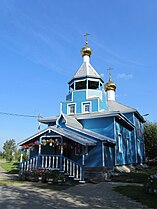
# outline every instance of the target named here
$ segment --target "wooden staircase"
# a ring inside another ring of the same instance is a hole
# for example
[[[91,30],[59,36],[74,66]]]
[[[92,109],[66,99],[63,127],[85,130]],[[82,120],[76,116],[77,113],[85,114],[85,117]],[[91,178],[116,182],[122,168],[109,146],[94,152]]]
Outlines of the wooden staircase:
[[[21,172],[34,171],[40,169],[41,169],[44,171],[54,171],[56,170],[62,173],[67,177],[72,179],[75,181],[79,181],[80,183],[84,183],[84,167],[81,165],[71,160],[66,157],[59,155],[39,155],[34,157],[33,157],[28,160],[25,161],[20,163],[20,170]]]

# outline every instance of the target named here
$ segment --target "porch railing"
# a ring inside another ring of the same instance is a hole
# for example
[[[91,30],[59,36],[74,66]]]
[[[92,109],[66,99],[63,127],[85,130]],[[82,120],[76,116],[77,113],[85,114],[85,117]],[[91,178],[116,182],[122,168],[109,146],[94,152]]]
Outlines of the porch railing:
[[[41,156],[37,156],[30,158],[31,159],[25,161],[20,164],[20,169],[23,171],[35,170],[36,169],[40,167],[40,168],[47,169],[58,170],[63,172],[70,177],[72,177],[77,180],[84,181],[84,171],[82,166],[75,162],[71,160],[66,157],[58,155],[49,155],[51,156],[43,155],[39,155]]]
[[[38,156],[37,156],[30,158],[30,159],[25,161],[21,163],[20,164],[20,169],[24,171],[33,170],[37,168],[38,158]]]

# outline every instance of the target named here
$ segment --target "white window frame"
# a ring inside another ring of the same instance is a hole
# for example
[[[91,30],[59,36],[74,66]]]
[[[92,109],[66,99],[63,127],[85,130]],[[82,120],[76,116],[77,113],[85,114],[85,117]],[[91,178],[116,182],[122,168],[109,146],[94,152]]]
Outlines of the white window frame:
[[[76,90],[76,83],[84,81],[86,81],[86,85],[87,85],[87,79],[80,79],[82,80],[75,81],[74,84],[74,90],[76,91],[80,91],[85,89],[82,89]],[[86,87],[87,87],[88,86],[86,86]]]
[[[119,153],[122,153],[122,138],[121,140],[122,134],[120,133],[118,133],[118,149]]]
[[[67,114],[75,114],[76,112],[76,103],[71,103],[67,105]],[[74,112],[70,112],[70,106],[74,106],[75,107]]]
[[[82,102],[82,113],[87,113],[91,112],[92,107],[91,106],[91,101],[87,101],[89,102]],[[86,105],[89,105],[89,111],[85,111]]]

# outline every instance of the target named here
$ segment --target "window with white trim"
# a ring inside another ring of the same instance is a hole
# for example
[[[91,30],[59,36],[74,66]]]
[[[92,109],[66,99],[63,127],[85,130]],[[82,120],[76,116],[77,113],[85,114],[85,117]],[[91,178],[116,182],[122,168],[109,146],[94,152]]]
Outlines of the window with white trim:
[[[85,103],[83,103],[83,112],[90,112],[91,110],[91,103],[89,102]]]
[[[120,132],[118,135],[118,150],[121,154],[122,152],[122,142],[121,138],[122,136]]]
[[[68,107],[68,114],[75,114],[76,109],[75,106],[77,105],[73,104],[69,104]]]

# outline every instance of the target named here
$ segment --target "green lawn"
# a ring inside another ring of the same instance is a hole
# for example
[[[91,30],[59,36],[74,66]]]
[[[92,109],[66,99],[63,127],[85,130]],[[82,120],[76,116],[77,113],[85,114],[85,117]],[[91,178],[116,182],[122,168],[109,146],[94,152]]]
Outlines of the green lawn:
[[[153,175],[157,173],[157,167],[149,167],[151,168],[140,170],[134,170],[129,173],[124,173],[118,176],[114,176],[112,177],[112,181],[126,182],[131,183],[141,183],[141,184],[145,183],[150,175]]]
[[[0,167],[1,167],[5,170],[9,172],[7,173],[14,174],[18,174],[19,170],[19,162],[2,162],[0,163]]]
[[[115,188],[115,192],[116,191],[126,196],[130,197],[130,198],[142,203],[144,205],[148,206],[148,207],[157,209],[157,196],[154,196],[146,193],[143,186],[139,186],[130,185],[126,186],[119,186]]]
[[[137,201],[142,203],[142,204],[152,208],[156,208],[157,209],[157,196],[154,196],[146,193],[145,189],[144,191],[144,186],[141,186],[129,185],[127,186],[119,186],[115,188],[116,191]],[[138,170],[134,170],[130,172],[132,173],[125,173],[118,176],[114,176],[112,179],[112,181],[116,181],[128,183],[139,183],[144,185],[150,175],[153,175],[157,173],[157,167],[149,167],[148,169]]]

